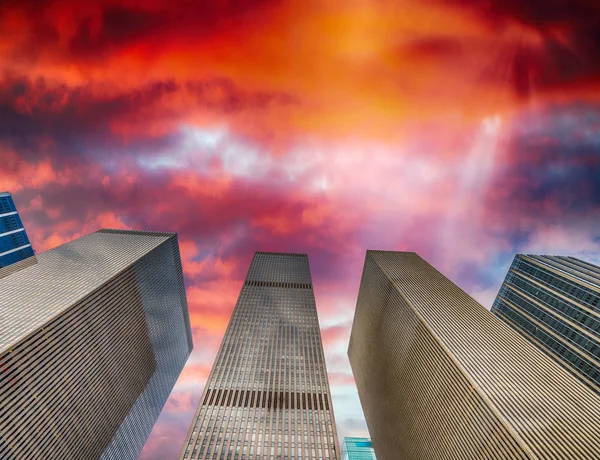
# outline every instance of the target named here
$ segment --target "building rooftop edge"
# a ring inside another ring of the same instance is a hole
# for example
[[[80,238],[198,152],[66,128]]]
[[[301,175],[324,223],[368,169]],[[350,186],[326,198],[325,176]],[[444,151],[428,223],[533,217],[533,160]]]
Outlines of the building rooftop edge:
[[[583,259],[579,256],[566,255],[560,254],[551,254],[529,253],[516,253],[515,256],[532,257],[536,257],[549,258],[553,257],[558,258],[562,258],[580,260],[590,264],[595,265],[594,264]]]
[[[127,234],[145,236],[164,236],[166,237],[177,236],[177,232],[170,232],[150,231],[138,230],[126,229],[122,229],[102,228],[93,233],[106,233],[123,234]]]
[[[372,249],[368,249],[367,248],[366,253],[374,252],[381,253],[389,253],[408,254],[417,254],[418,256],[418,253],[414,251],[404,251],[388,250]]]
[[[255,251],[255,254],[277,255],[292,256],[304,257],[308,257],[309,256],[305,253],[299,253],[281,252],[261,251]]]

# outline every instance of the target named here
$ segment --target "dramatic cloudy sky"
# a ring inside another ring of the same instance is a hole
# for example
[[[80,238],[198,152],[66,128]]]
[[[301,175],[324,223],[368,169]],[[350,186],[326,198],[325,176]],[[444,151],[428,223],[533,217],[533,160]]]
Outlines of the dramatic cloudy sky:
[[[340,436],[367,433],[345,353],[366,248],[416,251],[489,308],[515,252],[571,254],[594,260],[600,249],[600,10],[594,0],[289,0],[94,0],[84,1],[0,0],[0,189],[12,191],[37,253],[103,227],[167,230],[179,233],[195,348],[141,456],[144,460],[176,458],[252,256],[255,250],[301,252],[309,254]]]

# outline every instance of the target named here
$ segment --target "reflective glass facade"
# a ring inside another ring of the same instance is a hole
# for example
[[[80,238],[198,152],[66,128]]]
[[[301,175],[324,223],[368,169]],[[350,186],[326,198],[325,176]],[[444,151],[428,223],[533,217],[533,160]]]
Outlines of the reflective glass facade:
[[[375,454],[371,440],[369,438],[347,437],[344,440],[344,444],[342,454],[342,460],[376,460]]]
[[[182,459],[287,459],[339,459],[336,429],[307,255],[257,252],[252,262],[181,453]]]
[[[493,312],[566,368],[596,392],[600,394],[600,268],[578,259],[569,257],[526,255],[516,255],[492,308]]]
[[[171,233],[101,230],[0,270],[0,316],[2,320],[0,333],[0,459],[74,458],[136,459],[144,444],[192,348],[191,333],[176,234]]]
[[[0,268],[4,267],[34,255],[34,253],[11,195],[9,192],[0,192]]]
[[[360,399],[378,460],[457,460],[535,460],[596,459],[600,450],[600,397],[512,328],[477,302],[416,254],[400,252],[367,251],[348,352]]]

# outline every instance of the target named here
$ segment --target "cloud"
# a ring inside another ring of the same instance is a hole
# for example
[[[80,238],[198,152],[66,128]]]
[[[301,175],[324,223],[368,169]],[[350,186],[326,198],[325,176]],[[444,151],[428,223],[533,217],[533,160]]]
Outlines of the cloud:
[[[459,59],[464,51],[463,45],[460,41],[447,36],[430,36],[413,40],[404,45],[404,51],[409,54],[413,54],[417,59],[427,58],[435,60],[444,59]]]
[[[328,374],[329,382],[331,386],[349,385],[354,385],[355,381],[353,376],[349,373],[345,373],[329,372]]]
[[[211,160],[204,163],[202,156],[172,154],[178,164],[158,164],[152,168],[137,160],[115,170],[110,162],[73,162],[72,157],[48,157],[35,162],[15,155],[13,170],[24,182],[15,197],[26,204],[23,216],[36,250],[44,250],[104,226],[178,231],[196,348],[179,384],[180,394],[170,403],[166,413],[191,418],[195,398],[199,396],[228,321],[253,252],[260,249],[309,253],[333,392],[342,419],[361,412],[356,395],[348,392],[354,383],[344,356],[365,249],[376,248],[416,251],[469,291],[489,299],[491,286],[504,276],[503,269],[515,250],[528,247],[537,250],[561,246],[564,250],[594,252],[596,231],[591,224],[574,233],[557,219],[557,210],[581,223],[598,206],[594,180],[596,139],[593,133],[594,109],[575,106],[544,107],[542,117],[524,110],[519,116],[498,124],[494,115],[473,126],[461,125],[466,138],[457,143],[440,128],[435,139],[419,142],[419,128],[400,146],[341,141],[312,146],[300,145],[292,154],[252,157],[253,147],[225,131]],[[232,142],[238,146],[241,157],[248,160],[247,169],[262,168],[265,173],[259,176],[215,163]],[[183,442],[185,423],[176,434],[160,423],[145,455],[174,455],[180,446],[161,447],[158,443],[166,431]],[[326,177],[327,191],[313,187],[315,176]],[[40,169],[53,172],[28,180],[23,174]],[[498,155],[490,162],[489,143],[497,141]],[[153,158],[140,152],[128,152],[134,160]],[[423,145],[429,146],[427,157],[416,154]],[[311,152],[302,163],[301,151]],[[579,199],[572,208],[566,204]],[[527,226],[536,223],[535,232]]]
[[[600,191],[598,178],[600,139],[595,128],[600,121],[600,105],[575,103],[571,104],[553,104],[542,108],[524,111],[515,119],[509,129],[509,139],[506,149],[507,155],[506,160],[498,170],[490,187],[489,199],[490,211],[499,214],[495,220],[498,226],[510,225],[515,232],[527,232],[537,226],[564,222],[567,214],[571,223],[587,220],[598,213],[598,204],[600,200]]]
[[[298,102],[286,93],[260,91],[250,92],[236,86],[230,79],[220,78],[178,82],[174,80],[153,81],[134,89],[121,89],[115,84],[88,83],[80,86],[70,86],[41,78],[34,80],[24,77],[0,79],[0,138],[7,147],[20,150],[21,154],[33,158],[39,155],[40,150],[54,157],[74,156],[91,158],[97,161],[108,162],[124,161],[124,157],[142,154],[147,165],[168,164],[169,156],[178,143],[192,140],[182,129],[191,112],[197,116],[202,113],[232,124],[242,134],[253,137],[255,141],[264,140],[264,133],[256,136],[241,118],[247,111],[252,117]],[[197,150],[208,146],[196,145]]]
[[[106,58],[112,53],[122,52],[133,46],[156,44],[161,40],[164,47],[170,42],[188,39],[197,40],[211,36],[227,27],[245,20],[250,20],[258,14],[277,3],[269,0],[247,0],[239,2],[223,2],[211,0],[204,2],[202,8],[195,8],[195,4],[187,0],[175,1],[156,0],[147,2],[136,0],[117,3],[103,0],[93,0],[84,5],[66,1],[26,1],[20,2],[8,2],[12,14],[4,17],[1,24],[4,31],[11,31],[27,17],[26,28],[20,35],[19,50],[28,52],[30,58],[37,56],[33,50],[43,47],[55,57],[67,60],[96,60]]]
[[[364,419],[354,418],[347,418],[339,421],[338,423],[347,430],[349,431],[363,433],[353,436],[369,437],[366,424]]]
[[[13,192],[35,250],[46,250],[104,226],[178,231],[195,348],[141,458],[167,458],[177,455],[230,316],[253,253],[258,250],[308,253],[340,434],[366,433],[346,356],[347,343],[366,249],[414,250],[484,303],[491,302],[515,252],[560,252],[588,259],[598,252],[600,112],[593,90],[597,82],[596,6],[582,2],[539,2],[443,0],[432,2],[385,0],[341,3],[290,1],[203,2],[202,9],[179,0],[89,2],[24,0],[4,3],[0,18],[0,187]]]
[[[346,343],[349,338],[349,332],[351,328],[352,322],[345,322],[347,323],[339,324],[334,326],[326,327],[322,327],[321,332],[322,339],[324,346],[328,346],[333,344],[333,343],[342,341]]]
[[[488,23],[489,27],[498,32],[521,25],[521,38],[513,48],[510,64],[514,90],[520,98],[528,98],[543,92],[569,91],[573,85],[582,85],[588,87],[597,89],[600,78],[600,35],[597,18],[600,13],[600,7],[597,3],[584,0],[563,0],[541,1],[495,0],[487,2],[479,2],[472,0],[440,0],[445,4],[469,10]]]

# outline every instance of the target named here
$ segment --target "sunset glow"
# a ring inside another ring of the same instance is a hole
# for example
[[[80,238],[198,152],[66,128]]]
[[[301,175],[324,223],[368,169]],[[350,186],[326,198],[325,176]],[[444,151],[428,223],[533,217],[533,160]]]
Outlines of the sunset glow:
[[[340,436],[368,436],[346,354],[365,249],[415,251],[489,308],[515,252],[554,253],[600,262],[600,59],[599,6],[585,0],[530,1],[510,0],[345,0],[341,1],[105,0],[11,0],[0,5],[0,191],[11,191],[34,249],[39,253],[103,227],[175,231],[179,236],[195,348],[142,454],[142,460],[177,458],[254,251],[306,252],[309,257]]]

